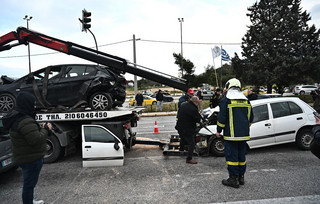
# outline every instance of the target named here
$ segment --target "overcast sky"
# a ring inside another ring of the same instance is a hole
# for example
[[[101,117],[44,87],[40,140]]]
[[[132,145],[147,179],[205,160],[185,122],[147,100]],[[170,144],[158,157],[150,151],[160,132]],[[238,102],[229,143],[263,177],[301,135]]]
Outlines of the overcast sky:
[[[232,58],[235,52],[241,55],[240,44],[250,22],[246,15],[248,12],[247,8],[253,5],[256,0],[129,0],[48,0],[24,0],[1,0],[0,36],[14,30],[20,26],[26,27],[27,23],[23,18],[26,14],[33,17],[29,22],[29,28],[53,37],[90,47],[95,47],[94,39],[90,33],[81,32],[81,26],[78,18],[81,18],[81,12],[84,8],[92,13],[91,31],[95,34],[100,51],[121,57],[133,62],[133,35],[142,40],[136,41],[137,64],[151,68],[178,77],[178,66],[174,64],[174,59],[172,53],[181,53],[180,34],[180,24],[177,18],[185,18],[182,24],[183,50],[183,56],[193,62],[196,68],[195,74],[201,74],[207,65],[213,65],[211,50],[214,46],[222,46]],[[20,77],[28,73],[28,67],[27,46],[23,45],[4,52],[0,52],[0,75]],[[31,44],[31,66],[33,71],[50,65],[72,63],[92,63],[87,61]],[[302,0],[301,8],[311,14],[310,24],[315,24],[318,30],[320,26],[320,0]],[[215,63],[216,67],[220,67],[220,58],[216,58]],[[132,75],[126,75],[127,79],[133,79]]]

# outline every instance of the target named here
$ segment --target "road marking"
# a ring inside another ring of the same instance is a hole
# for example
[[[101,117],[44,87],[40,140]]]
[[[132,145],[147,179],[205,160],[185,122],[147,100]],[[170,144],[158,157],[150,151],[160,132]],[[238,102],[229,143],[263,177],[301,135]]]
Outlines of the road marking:
[[[319,203],[320,197],[320,195],[311,195],[309,196],[303,196],[291,197],[277,198],[265,199],[255,200],[237,201],[231,202],[213,203],[210,204],[270,204],[268,203],[277,204],[302,204],[300,203],[307,204],[315,204]]]

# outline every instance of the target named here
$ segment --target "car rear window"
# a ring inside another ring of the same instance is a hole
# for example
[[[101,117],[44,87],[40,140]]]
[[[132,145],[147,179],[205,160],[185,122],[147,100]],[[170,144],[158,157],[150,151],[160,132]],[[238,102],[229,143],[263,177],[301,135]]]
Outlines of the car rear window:
[[[280,102],[278,103],[272,103],[271,106],[274,119],[275,118],[283,117],[285,116],[297,114],[304,112],[302,110],[296,103],[292,102]]]

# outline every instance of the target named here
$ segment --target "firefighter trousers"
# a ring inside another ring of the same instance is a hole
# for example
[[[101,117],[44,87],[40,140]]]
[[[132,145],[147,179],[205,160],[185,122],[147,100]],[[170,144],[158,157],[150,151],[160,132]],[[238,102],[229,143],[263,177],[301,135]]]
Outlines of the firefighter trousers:
[[[246,170],[246,159],[247,149],[247,145],[246,141],[229,141],[225,140],[225,151],[224,149],[225,154],[226,162],[228,166],[228,171],[230,175],[236,175],[234,176],[244,175],[244,174]]]

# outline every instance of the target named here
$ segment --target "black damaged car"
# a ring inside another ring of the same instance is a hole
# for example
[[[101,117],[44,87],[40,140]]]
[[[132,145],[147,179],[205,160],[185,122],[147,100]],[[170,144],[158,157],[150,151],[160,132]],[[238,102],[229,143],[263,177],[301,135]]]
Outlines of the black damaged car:
[[[109,110],[114,107],[120,106],[124,103],[126,96],[126,81],[121,72],[115,70],[104,66],[84,64],[67,64],[63,65],[59,65],[49,66],[31,73],[17,80],[13,80],[6,76],[0,76],[4,85],[0,85],[0,112],[8,112],[14,108],[16,97],[20,91],[26,91],[34,94],[37,99],[36,108],[43,108],[64,107],[70,109],[84,103],[93,110]]]

